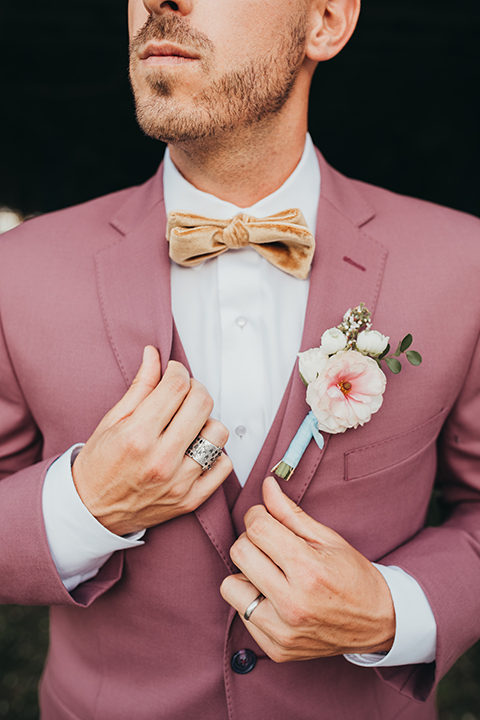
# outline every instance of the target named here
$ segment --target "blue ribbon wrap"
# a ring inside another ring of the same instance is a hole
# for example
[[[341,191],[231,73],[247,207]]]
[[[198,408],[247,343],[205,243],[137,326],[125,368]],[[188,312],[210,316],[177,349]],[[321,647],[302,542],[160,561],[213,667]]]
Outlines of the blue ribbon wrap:
[[[324,439],[318,428],[318,422],[311,410],[305,418],[290,445],[281,462],[276,465],[272,470],[274,473],[282,462],[289,467],[290,471],[285,479],[289,479],[300,461],[306,449],[312,438],[313,438],[321,450],[324,446]]]

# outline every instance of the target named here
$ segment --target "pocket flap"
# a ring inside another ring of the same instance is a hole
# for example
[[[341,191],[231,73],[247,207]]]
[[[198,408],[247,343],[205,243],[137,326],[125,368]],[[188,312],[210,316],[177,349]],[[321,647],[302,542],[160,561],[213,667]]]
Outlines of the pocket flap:
[[[386,469],[406,460],[437,439],[447,413],[448,408],[443,408],[440,412],[422,424],[406,432],[375,444],[347,452],[344,457],[344,477],[345,481],[358,479]]]

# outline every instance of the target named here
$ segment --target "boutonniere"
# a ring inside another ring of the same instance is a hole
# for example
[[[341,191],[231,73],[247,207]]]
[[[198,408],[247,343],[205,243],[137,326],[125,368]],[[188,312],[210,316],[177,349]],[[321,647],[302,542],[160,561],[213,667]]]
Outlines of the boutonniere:
[[[321,433],[338,434],[365,424],[381,407],[386,386],[386,377],[382,369],[383,362],[393,374],[398,374],[402,368],[399,358],[403,353],[412,365],[419,366],[423,359],[418,352],[410,349],[413,339],[411,334],[407,334],[399,343],[395,352],[390,354],[389,337],[371,328],[371,312],[362,304],[346,312],[340,325],[327,330],[322,336],[320,346],[299,354],[299,373],[306,387],[306,402],[311,408],[289,447],[284,457],[271,471],[280,477],[289,480],[313,437],[321,450],[325,441]]]

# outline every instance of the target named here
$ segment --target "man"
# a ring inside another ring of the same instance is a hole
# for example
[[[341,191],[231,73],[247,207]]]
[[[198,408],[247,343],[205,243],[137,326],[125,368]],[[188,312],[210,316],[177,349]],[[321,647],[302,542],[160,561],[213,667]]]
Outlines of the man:
[[[178,0],[130,0],[131,78],[143,130],[169,143],[165,164],[147,184],[29,223],[8,235],[0,246],[1,376],[1,482],[2,602],[51,604],[51,649],[40,692],[44,719],[318,718],[434,718],[434,685],[459,655],[479,637],[479,383],[478,220],[341,178],[316,154],[306,133],[308,91],[315,65],[339,53],[355,29],[359,0]],[[364,427],[327,437],[323,451],[312,442],[289,483],[266,477],[285,452],[307,410],[304,388],[294,364],[297,351],[318,346],[324,330],[339,324],[345,311],[364,301],[373,313],[375,327],[398,340],[411,331],[425,363],[389,378],[383,407]],[[277,268],[245,243],[250,219],[228,220],[242,212],[255,218],[274,215],[298,206],[317,241],[311,270],[287,256]],[[194,252],[192,268],[168,261],[166,211],[172,256],[183,255],[182,222],[192,225],[223,227],[222,241],[235,249],[197,265],[209,250]],[[424,529],[437,461],[450,514],[443,527]],[[208,470],[194,444],[200,434],[209,449],[225,445],[228,449]]]

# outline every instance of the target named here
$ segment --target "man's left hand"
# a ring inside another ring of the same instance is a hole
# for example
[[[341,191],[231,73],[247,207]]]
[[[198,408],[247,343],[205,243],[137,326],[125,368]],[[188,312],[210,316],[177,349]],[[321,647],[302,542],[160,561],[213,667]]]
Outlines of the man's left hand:
[[[223,598],[236,609],[253,638],[271,659],[277,662],[284,662],[353,653],[370,653],[388,651],[392,646],[395,633],[395,613],[389,589],[382,575],[369,561],[333,530],[317,522],[305,513],[282,492],[277,482],[271,477],[265,480],[263,490],[265,506],[251,507],[245,517],[246,530],[231,548],[231,558],[242,573],[227,577],[220,588]],[[243,617],[246,609],[261,592],[265,597],[246,622]]]

